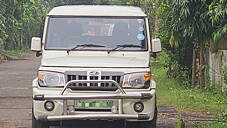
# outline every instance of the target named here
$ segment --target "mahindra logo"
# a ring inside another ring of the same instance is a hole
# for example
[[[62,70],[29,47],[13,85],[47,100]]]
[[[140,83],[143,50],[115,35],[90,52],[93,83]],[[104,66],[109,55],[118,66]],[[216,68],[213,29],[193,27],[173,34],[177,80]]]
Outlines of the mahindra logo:
[[[100,72],[92,71],[88,73],[90,74],[88,75],[93,76],[99,76],[100,74]]]

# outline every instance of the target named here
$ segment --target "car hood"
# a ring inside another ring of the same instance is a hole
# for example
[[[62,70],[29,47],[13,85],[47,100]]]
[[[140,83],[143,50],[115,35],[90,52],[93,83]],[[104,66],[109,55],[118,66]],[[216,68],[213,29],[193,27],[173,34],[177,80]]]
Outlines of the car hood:
[[[148,59],[132,57],[124,57],[106,56],[67,56],[65,57],[47,58],[43,58],[42,61],[42,66],[65,67],[148,67],[149,63],[149,61]]]

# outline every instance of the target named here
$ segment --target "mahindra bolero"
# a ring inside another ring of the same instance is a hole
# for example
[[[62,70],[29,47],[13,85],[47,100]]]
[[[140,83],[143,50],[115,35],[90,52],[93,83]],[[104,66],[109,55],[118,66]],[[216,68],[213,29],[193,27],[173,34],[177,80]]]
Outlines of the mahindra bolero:
[[[156,127],[157,113],[155,83],[152,79],[149,65],[150,57],[161,51],[160,39],[151,39],[147,15],[139,7],[115,6],[90,6],[77,5],[73,6],[62,6],[53,8],[46,17],[42,39],[37,37],[32,37],[31,50],[36,52],[38,56],[42,56],[41,63],[37,75],[32,84],[33,89],[32,128],[48,128],[52,122],[74,121],[93,120],[103,120],[107,121],[116,120],[124,120],[126,125],[134,122],[136,126],[147,128],[152,128]]]

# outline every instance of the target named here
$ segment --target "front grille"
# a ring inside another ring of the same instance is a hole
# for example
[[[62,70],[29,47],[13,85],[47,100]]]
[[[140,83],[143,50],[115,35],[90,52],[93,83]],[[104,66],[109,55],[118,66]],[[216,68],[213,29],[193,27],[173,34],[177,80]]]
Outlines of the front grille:
[[[116,84],[115,86],[113,83],[73,83],[69,85],[69,89],[70,88],[73,90],[93,90],[97,91],[95,90],[104,91],[113,91],[117,90]],[[99,80],[99,76],[87,76],[86,73],[82,73],[82,76],[81,74],[75,75],[77,73],[73,74],[71,73],[67,75],[67,81],[76,80]],[[117,73],[110,74],[112,73],[102,73],[101,78],[101,80],[113,80],[120,84],[121,78],[122,75],[118,73],[116,74]],[[89,77],[91,78],[88,78]]]

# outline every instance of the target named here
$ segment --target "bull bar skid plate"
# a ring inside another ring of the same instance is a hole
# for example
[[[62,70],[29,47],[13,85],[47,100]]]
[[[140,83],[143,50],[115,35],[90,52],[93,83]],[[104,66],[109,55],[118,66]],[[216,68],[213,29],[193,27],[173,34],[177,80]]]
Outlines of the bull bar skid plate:
[[[139,114],[135,115],[129,114],[78,114],[76,115],[68,115],[52,116],[42,116],[38,117],[38,120],[45,122],[52,121],[59,121],[76,120],[80,120],[97,119],[114,120],[131,119],[144,120],[148,120],[150,118],[148,114]]]

